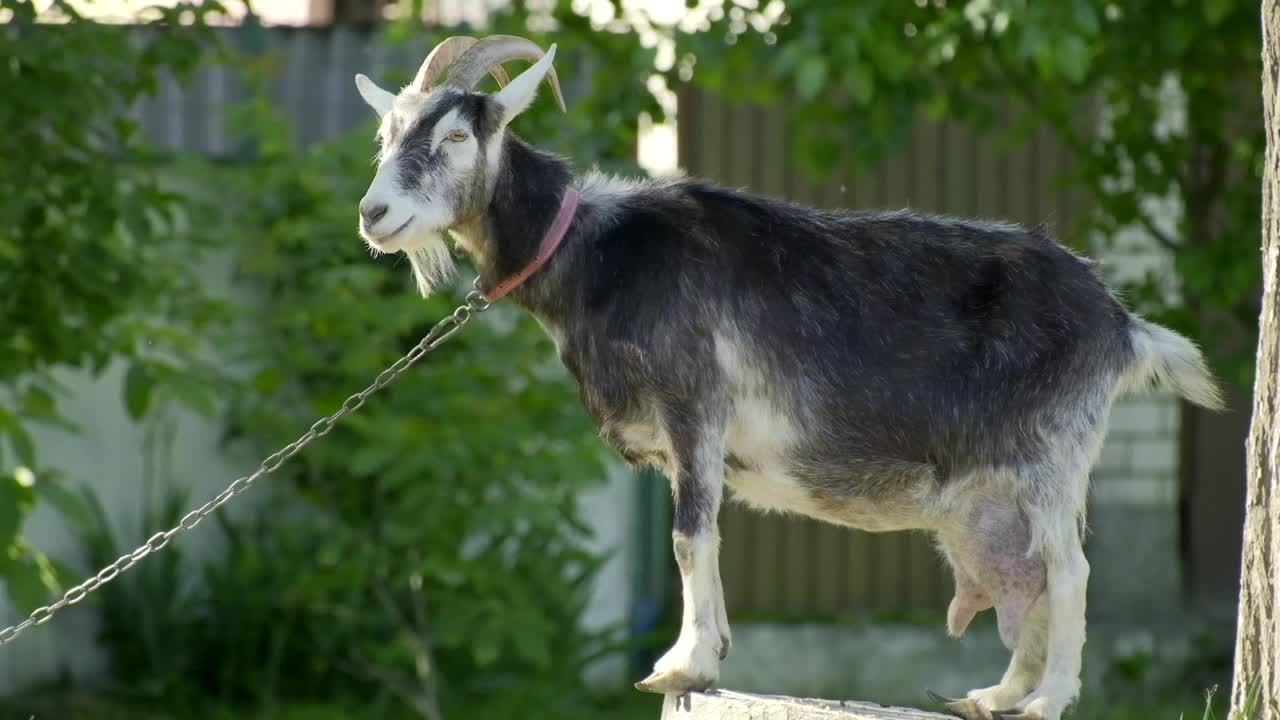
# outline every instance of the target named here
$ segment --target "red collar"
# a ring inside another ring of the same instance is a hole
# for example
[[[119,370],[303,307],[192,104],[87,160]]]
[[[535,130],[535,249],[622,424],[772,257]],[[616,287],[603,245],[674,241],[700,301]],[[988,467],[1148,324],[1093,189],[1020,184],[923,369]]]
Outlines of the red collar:
[[[487,302],[494,303],[515,289],[546,264],[557,249],[564,237],[574,216],[579,200],[579,193],[572,189],[567,189],[564,194],[560,208],[545,236],[542,240],[535,256],[523,269],[505,279],[490,293],[484,297]]]

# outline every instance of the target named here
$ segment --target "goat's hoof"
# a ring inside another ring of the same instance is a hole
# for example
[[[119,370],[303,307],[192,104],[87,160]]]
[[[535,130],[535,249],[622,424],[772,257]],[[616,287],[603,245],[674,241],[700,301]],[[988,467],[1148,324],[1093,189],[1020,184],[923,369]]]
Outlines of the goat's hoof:
[[[1060,720],[1062,713],[1058,706],[1050,703],[1049,699],[1036,692],[1019,702],[1017,708],[992,712],[993,720]]]
[[[667,670],[665,671],[656,671],[642,681],[635,683],[635,687],[642,691],[663,694],[673,694],[682,695],[694,691],[705,690],[711,686],[714,680],[692,677],[676,670]]]
[[[926,688],[926,693],[933,702],[943,705],[951,713],[966,720],[994,720],[993,715],[984,708],[973,698],[954,699],[943,696]]]
[[[722,634],[720,637],[721,641],[720,649],[718,655],[721,661],[725,660],[729,654],[732,643],[730,636]]]

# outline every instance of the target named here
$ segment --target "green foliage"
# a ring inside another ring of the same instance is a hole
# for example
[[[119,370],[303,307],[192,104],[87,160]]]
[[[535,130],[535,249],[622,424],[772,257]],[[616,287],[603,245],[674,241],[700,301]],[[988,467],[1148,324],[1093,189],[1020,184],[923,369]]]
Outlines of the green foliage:
[[[37,454],[29,429],[36,423],[76,429],[57,407],[66,390],[55,379],[55,371],[78,369],[99,373],[115,359],[131,363],[125,404],[136,419],[153,406],[153,389],[207,409],[210,399],[194,374],[209,371],[201,362],[201,337],[221,320],[219,308],[199,286],[196,262],[211,240],[198,232],[198,209],[162,181],[155,158],[139,142],[136,123],[127,116],[127,109],[167,75],[181,79],[197,65],[212,41],[201,21],[219,9],[216,3],[185,4],[152,12],[150,26],[163,30],[143,36],[123,28],[82,21],[71,6],[55,1],[44,13],[65,23],[41,23],[32,1],[0,0],[0,15],[10,18],[0,35],[0,81],[6,90],[0,113],[0,251],[0,433],[0,576],[17,608],[28,611],[45,602],[57,584],[53,563],[21,540],[21,524],[39,499],[76,516],[84,511]],[[189,21],[178,31],[180,16]]]
[[[1257,720],[1263,710],[1262,683],[1257,679],[1246,680],[1246,687],[1245,698],[1238,717],[1234,720]],[[1210,711],[1206,709],[1206,716],[1210,715]],[[1273,704],[1277,701],[1272,700]]]
[[[1095,206],[1077,241],[1112,245],[1121,227],[1144,227],[1173,252],[1182,297],[1170,297],[1169,279],[1153,274],[1124,288],[1138,310],[1193,334],[1214,352],[1221,371],[1244,388],[1250,385],[1260,283],[1257,257],[1263,136],[1260,121],[1260,39],[1257,3],[1243,0],[1111,2],[1107,0],[1036,2],[1029,0],[870,0],[854,3],[789,0],[781,13],[774,3],[729,3],[719,12],[712,3],[691,3],[710,13],[703,32],[674,34],[680,58],[669,75],[692,74],[694,82],[737,99],[791,104],[791,150],[818,174],[850,159],[868,163],[903,146],[914,123],[924,118],[958,120],[989,128],[1002,123],[1022,132],[1041,123],[1073,152],[1074,167],[1061,179],[1088,191]],[[1176,229],[1166,230],[1146,198],[1172,195],[1185,211]],[[1183,122],[1168,122],[1170,88],[1186,97]],[[1091,132],[1103,106],[1108,110],[1107,132]]]
[[[594,659],[619,649],[616,628],[589,632],[578,626],[600,558],[582,548],[588,532],[576,499],[604,477],[603,449],[547,336],[529,316],[502,304],[487,312],[274,475],[262,514],[220,523],[226,557],[204,565],[197,583],[181,542],[102,589],[104,640],[117,686],[148,703],[195,712],[211,698],[247,713],[299,703],[353,707],[360,716],[562,718],[601,712],[582,684],[582,668]],[[463,288],[425,301],[415,294],[407,266],[396,257],[372,259],[354,231],[355,206],[373,176],[374,122],[324,145],[301,148],[261,93],[234,113],[235,125],[250,134],[257,154],[241,163],[209,168],[201,184],[218,192],[220,233],[245,242],[235,247],[240,278],[236,315],[248,321],[236,365],[251,368],[243,392],[231,393],[235,442],[263,456],[288,443],[399,357],[460,300]],[[596,34],[565,3],[554,11],[573,117],[562,117],[547,97],[517,122],[517,132],[581,161],[633,171],[634,117],[655,107],[642,82],[653,56],[627,35]],[[147,367],[128,374],[125,394],[130,412],[144,412],[159,374]],[[84,540],[100,564],[127,550],[98,520]],[[386,40],[426,48],[443,38],[405,25],[392,25]],[[574,78],[575,59],[601,62],[636,79],[630,84],[613,82],[608,72]],[[236,60],[251,84],[266,80],[273,65],[253,56]],[[525,33],[526,8],[496,15],[494,30]],[[178,501],[147,521],[150,527],[171,526]],[[388,86],[408,79],[416,68],[408,67],[378,81]],[[602,133],[591,115],[615,117],[615,130]]]
[[[1141,700],[1128,700],[1118,701],[1101,696],[1086,697],[1070,711],[1073,717],[1086,717],[1092,720],[1209,720],[1224,716],[1217,713],[1226,711],[1224,703],[1214,700],[1210,692],[1208,696],[1197,696],[1187,693],[1185,698],[1176,693],[1173,697],[1148,698]]]
[[[295,658],[331,658],[308,672],[286,655],[290,681],[319,689],[333,683],[332,672],[352,674],[351,682],[395,698],[411,708],[465,708],[482,716],[560,717],[581,699],[580,667],[604,642],[576,628],[598,560],[580,548],[586,530],[575,505],[578,493],[603,476],[600,447],[545,334],[531,321],[502,306],[474,321],[421,367],[407,373],[288,469],[298,493],[293,502],[311,511],[289,523],[274,522],[274,535],[257,534],[243,549],[292,544],[274,556],[292,558],[288,582],[270,587],[313,611],[298,635],[313,645]],[[458,298],[416,298],[403,264],[372,261],[350,229],[353,203],[370,181],[371,126],[344,140],[304,152],[266,156],[240,186],[248,188],[245,237],[271,238],[244,253],[245,278],[271,302],[251,354],[264,368],[252,381],[257,392],[243,404],[241,430],[262,449],[278,447],[405,352]]]
[[[570,698],[589,640],[574,629],[596,561],[578,546],[584,529],[575,504],[577,493],[603,476],[597,441],[541,328],[507,308],[495,308],[379,396],[286,469],[299,493],[293,501],[314,511],[288,525],[306,539],[294,546],[289,566],[305,583],[303,604],[329,614],[303,635],[322,646],[309,654],[340,659],[391,693],[416,684],[416,668],[430,656],[443,703],[495,708],[494,703],[534,703],[555,715],[555,697]],[[370,127],[347,139],[302,153],[268,157],[238,186],[248,188],[245,236],[271,238],[243,255],[246,279],[271,302],[251,355],[264,367],[240,413],[242,431],[264,450],[285,444],[316,416],[329,413],[411,346],[458,298],[416,298],[402,264],[372,261],[350,229],[351,198],[360,198],[370,178]]]

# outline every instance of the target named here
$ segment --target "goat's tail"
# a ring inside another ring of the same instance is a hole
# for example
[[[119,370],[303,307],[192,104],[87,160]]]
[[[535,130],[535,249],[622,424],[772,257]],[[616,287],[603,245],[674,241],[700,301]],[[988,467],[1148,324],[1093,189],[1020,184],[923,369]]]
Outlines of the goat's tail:
[[[1191,340],[1171,330],[1133,315],[1130,334],[1135,356],[1133,363],[1121,378],[1121,392],[1140,392],[1153,387],[1167,387],[1183,398],[1199,406],[1213,410],[1222,410],[1225,406],[1221,391],[1207,365],[1201,352]]]

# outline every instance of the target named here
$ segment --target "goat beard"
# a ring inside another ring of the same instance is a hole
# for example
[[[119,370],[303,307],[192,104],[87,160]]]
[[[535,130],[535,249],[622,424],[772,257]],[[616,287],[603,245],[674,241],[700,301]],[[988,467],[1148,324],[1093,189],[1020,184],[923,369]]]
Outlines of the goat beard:
[[[413,272],[416,286],[423,298],[427,297],[437,288],[449,282],[456,276],[457,268],[454,258],[445,240],[441,237],[437,237],[425,244],[404,251],[408,258]]]

